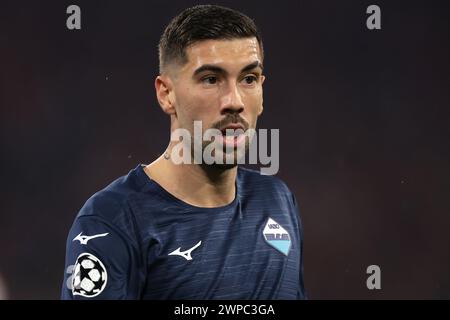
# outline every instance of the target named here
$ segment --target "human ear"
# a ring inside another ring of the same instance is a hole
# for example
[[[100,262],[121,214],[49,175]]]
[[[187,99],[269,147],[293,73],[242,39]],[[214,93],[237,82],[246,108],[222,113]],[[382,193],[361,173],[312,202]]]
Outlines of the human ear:
[[[159,103],[163,111],[167,114],[172,115],[176,114],[175,105],[175,98],[173,90],[173,84],[171,79],[166,75],[159,75],[155,80],[155,85],[156,95]]]

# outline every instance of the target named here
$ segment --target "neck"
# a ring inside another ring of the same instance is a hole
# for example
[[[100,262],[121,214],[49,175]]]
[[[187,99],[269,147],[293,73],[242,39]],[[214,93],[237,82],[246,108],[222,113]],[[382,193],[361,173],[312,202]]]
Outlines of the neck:
[[[237,167],[227,169],[223,169],[211,166],[205,166],[194,164],[183,164],[175,165],[172,161],[161,156],[152,163],[145,167],[145,171],[148,176],[159,184],[167,191],[177,198],[189,204],[200,207],[217,207],[226,205],[230,203],[234,200],[236,191],[235,184],[237,172]]]

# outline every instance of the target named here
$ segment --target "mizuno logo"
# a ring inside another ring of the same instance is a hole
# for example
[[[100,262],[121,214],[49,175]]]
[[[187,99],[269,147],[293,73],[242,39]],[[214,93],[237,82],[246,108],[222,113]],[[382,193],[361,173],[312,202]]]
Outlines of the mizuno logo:
[[[85,245],[86,245],[88,241],[94,238],[107,236],[110,233],[106,233],[94,235],[92,236],[82,235],[82,232],[74,238],[73,241],[77,241],[76,240],[80,241],[80,244]]]
[[[199,241],[196,245],[189,249],[181,252],[180,249],[182,248],[180,247],[168,254],[171,255],[177,255],[182,257],[186,259],[187,260],[192,260],[191,252],[201,245],[202,241]]]

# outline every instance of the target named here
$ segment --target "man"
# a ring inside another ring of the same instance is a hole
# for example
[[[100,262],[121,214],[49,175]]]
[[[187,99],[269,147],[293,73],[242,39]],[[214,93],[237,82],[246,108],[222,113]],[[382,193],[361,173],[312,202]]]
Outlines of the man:
[[[258,116],[262,113],[263,55],[262,40],[253,21],[239,12],[218,6],[203,5],[187,9],[172,20],[162,35],[160,43],[160,74],[155,81],[157,97],[163,111],[170,116],[172,135],[181,130],[194,135],[196,121],[202,124],[202,132],[216,128],[220,135],[215,137],[217,146],[212,154],[219,160],[232,153],[233,163],[217,161],[211,164],[203,162],[175,163],[177,144],[172,140],[164,154],[149,165],[140,165],[90,198],[80,211],[70,231],[67,242],[66,271],[62,292],[62,299],[301,299],[305,297],[302,264],[302,231],[295,199],[284,183],[276,178],[238,167],[236,163],[238,147],[244,144],[247,151],[249,141],[240,135],[228,134],[227,129],[255,129]],[[199,150],[194,150],[192,142],[182,141],[189,146],[184,152],[195,151],[186,159],[191,160]],[[206,143],[202,142],[200,154],[206,149]]]

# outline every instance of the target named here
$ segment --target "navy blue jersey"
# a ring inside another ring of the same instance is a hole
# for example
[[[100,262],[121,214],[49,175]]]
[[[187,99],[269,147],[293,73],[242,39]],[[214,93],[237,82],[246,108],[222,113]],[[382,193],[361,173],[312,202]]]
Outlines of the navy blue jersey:
[[[276,177],[260,175],[257,171],[239,168],[236,183],[236,197],[229,205],[213,208],[203,208],[190,205],[176,198],[147,176],[143,166],[139,166],[91,197],[81,209],[70,230],[67,241],[65,272],[61,299],[305,299],[302,265],[302,230],[295,198],[283,182]]]

